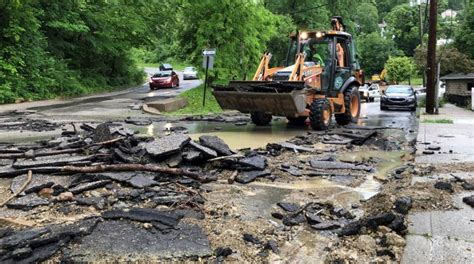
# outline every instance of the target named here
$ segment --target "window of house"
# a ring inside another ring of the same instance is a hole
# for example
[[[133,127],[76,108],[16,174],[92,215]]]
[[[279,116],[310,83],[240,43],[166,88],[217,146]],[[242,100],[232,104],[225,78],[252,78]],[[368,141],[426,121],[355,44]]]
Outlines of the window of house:
[[[472,91],[472,89],[474,85],[474,83],[467,83],[467,89],[468,91]]]

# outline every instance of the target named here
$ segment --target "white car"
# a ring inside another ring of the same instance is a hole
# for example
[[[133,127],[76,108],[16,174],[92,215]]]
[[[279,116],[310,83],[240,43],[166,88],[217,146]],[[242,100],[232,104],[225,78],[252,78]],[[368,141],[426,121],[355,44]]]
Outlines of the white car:
[[[198,73],[195,67],[185,67],[183,71],[183,79],[185,80],[194,79],[198,79]]]
[[[369,84],[364,84],[363,86],[359,87],[359,91],[361,100],[365,98],[366,102],[374,102],[376,98],[381,96],[379,90],[379,85],[377,84],[371,84],[369,87]]]

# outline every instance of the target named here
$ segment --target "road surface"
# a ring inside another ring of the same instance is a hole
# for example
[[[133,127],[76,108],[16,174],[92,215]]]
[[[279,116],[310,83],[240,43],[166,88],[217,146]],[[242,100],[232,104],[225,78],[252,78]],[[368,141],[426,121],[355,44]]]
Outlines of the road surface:
[[[60,99],[39,101],[14,104],[0,105],[0,113],[15,110],[35,110],[39,112],[43,115],[58,120],[107,120],[123,118],[129,116],[142,115],[142,111],[138,109],[142,103],[162,98],[173,97],[185,91],[196,87],[201,84],[201,80],[183,80],[181,71],[176,71],[180,79],[180,87],[176,88],[168,88],[150,91],[148,84],[148,79],[142,86],[134,87],[125,90],[64,100]],[[144,68],[148,76],[159,70],[158,68]]]

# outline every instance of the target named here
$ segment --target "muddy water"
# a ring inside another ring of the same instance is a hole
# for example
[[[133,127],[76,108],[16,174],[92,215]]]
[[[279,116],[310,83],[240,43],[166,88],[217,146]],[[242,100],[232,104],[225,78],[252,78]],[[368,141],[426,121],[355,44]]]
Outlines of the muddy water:
[[[247,185],[255,189],[244,197],[242,203],[248,213],[247,217],[269,217],[272,206],[281,201],[308,201],[308,197],[319,200],[328,200],[346,208],[350,208],[354,204],[358,204],[362,200],[366,200],[372,197],[378,193],[382,185],[379,179],[385,179],[390,172],[403,164],[403,158],[406,152],[402,151],[389,152],[381,151],[363,151],[359,152],[346,153],[339,156],[340,160],[355,162],[360,162],[369,158],[374,158],[378,160],[376,167],[376,171],[365,175],[361,183],[352,188],[349,183],[354,181],[354,179],[342,179],[333,178],[329,179],[317,178],[311,178],[286,182],[254,182]],[[308,196],[310,192],[312,196]]]
[[[288,127],[285,120],[273,121],[271,126],[265,127],[258,127],[252,124],[248,124],[239,126],[231,123],[213,122],[187,122],[165,123],[154,123],[148,126],[141,127],[137,126],[128,126],[131,128],[137,130],[142,134],[153,136],[165,135],[167,130],[171,130],[175,127],[185,127],[192,139],[197,139],[202,135],[214,135],[219,137],[225,141],[232,149],[265,147],[267,143],[271,143],[285,141],[310,129],[307,127],[300,127],[296,128]]]

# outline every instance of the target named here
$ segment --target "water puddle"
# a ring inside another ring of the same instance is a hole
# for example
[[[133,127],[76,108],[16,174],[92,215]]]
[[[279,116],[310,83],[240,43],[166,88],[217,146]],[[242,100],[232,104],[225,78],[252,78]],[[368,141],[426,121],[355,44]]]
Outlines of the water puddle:
[[[214,122],[201,121],[199,122],[154,123],[147,126],[127,126],[138,131],[142,134],[150,136],[157,136],[166,134],[166,131],[169,131],[179,127],[185,127],[192,139],[197,139],[202,135],[214,135],[219,137],[227,143],[232,149],[265,147],[269,143],[285,141],[308,130],[308,127],[295,127],[297,128],[288,127],[285,121],[281,120],[282,121],[274,121],[271,126],[265,127],[258,127],[252,124],[242,125],[238,126],[232,123]]]
[[[349,208],[354,204],[360,203],[360,201],[369,199],[379,193],[382,184],[379,180],[386,179],[388,174],[394,169],[403,165],[403,159],[408,152],[402,151],[389,152],[381,151],[360,151],[362,152],[345,153],[338,158],[345,161],[358,162],[372,158],[378,160],[375,173],[368,173],[360,179],[350,176],[340,176],[327,179],[321,178],[313,178],[298,180],[287,182],[253,182],[247,185],[256,189],[255,193],[252,197],[252,201],[258,200],[258,208],[268,208],[280,201],[287,199],[292,200],[307,200],[309,191],[313,194],[316,199],[332,201],[344,207]],[[251,205],[256,202],[250,202]],[[262,203],[267,205],[263,207]]]

